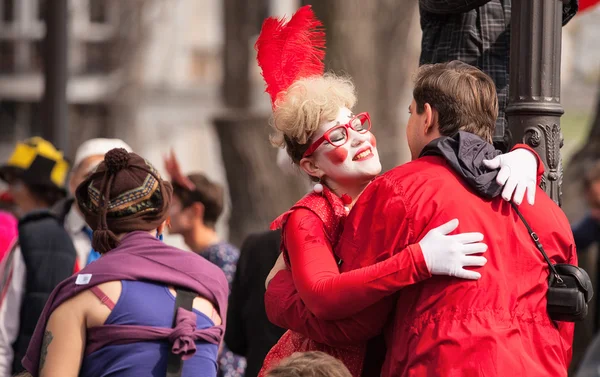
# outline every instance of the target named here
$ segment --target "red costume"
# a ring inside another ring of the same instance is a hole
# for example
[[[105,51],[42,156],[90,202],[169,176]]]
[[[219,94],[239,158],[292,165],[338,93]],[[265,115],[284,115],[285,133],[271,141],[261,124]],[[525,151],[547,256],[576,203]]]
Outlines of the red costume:
[[[304,334],[316,341],[334,345],[366,340],[384,331],[388,348],[382,377],[419,376],[566,376],[572,353],[573,323],[551,321],[546,311],[548,267],[511,205],[500,197],[485,199],[474,194],[472,189],[440,156],[426,156],[396,168],[375,179],[362,194],[347,219],[335,253],[344,261],[340,270],[346,271],[367,266],[396,256],[403,248],[416,242],[432,228],[460,213],[459,232],[480,231],[489,247],[486,256],[488,260],[479,281],[455,280],[449,285],[448,277],[436,277],[405,288],[396,295],[385,298],[361,312],[339,321],[323,321],[307,310],[299,295],[294,292],[294,282],[289,271],[280,271],[270,283],[265,300],[269,319],[276,324]],[[568,221],[561,209],[538,187],[536,205],[521,204],[520,210],[539,237],[553,263],[577,263],[574,242]],[[358,296],[354,305],[363,307]]]
[[[418,244],[410,245],[400,253],[388,252],[396,255],[385,261],[343,274],[339,274],[339,268],[332,254],[341,232],[346,213],[341,199],[325,187],[322,194],[310,193],[302,199],[273,223],[273,228],[282,228],[283,249],[293,277],[293,282],[310,310],[325,319],[339,319],[356,313],[404,287],[430,277]],[[343,341],[335,345],[327,345],[289,330],[272,349],[265,360],[260,376],[294,352],[323,351],[343,361],[354,377],[361,375],[367,338],[351,342]],[[266,298],[267,314],[273,302]]]

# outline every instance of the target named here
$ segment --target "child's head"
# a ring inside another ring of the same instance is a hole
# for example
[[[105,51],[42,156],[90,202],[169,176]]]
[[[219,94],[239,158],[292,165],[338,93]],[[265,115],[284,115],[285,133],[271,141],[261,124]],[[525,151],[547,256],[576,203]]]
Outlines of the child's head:
[[[306,352],[304,353],[296,353],[284,360],[280,364],[269,371],[266,377],[352,377],[350,373],[343,363],[337,359],[323,352]]]

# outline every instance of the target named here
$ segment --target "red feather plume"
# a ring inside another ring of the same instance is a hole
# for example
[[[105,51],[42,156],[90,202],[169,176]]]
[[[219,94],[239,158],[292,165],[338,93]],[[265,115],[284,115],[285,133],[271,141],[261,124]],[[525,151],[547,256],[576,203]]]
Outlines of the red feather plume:
[[[324,74],[325,36],[322,23],[315,16],[309,4],[298,9],[289,21],[285,24],[285,19],[269,18],[264,21],[261,32],[255,45],[257,52],[257,61],[262,70],[262,75],[266,83],[266,92],[270,95],[273,107],[278,94],[289,87],[293,82],[301,78]]]

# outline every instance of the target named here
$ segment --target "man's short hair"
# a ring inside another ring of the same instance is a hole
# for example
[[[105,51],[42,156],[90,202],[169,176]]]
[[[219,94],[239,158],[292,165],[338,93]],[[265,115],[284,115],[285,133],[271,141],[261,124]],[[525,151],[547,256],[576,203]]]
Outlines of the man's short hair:
[[[600,181],[600,160],[595,160],[587,170],[584,177],[584,185],[585,189],[589,189],[594,183]]]
[[[174,194],[182,203],[184,209],[197,202],[204,206],[204,212],[203,221],[205,226],[214,227],[224,208],[224,190],[222,186],[211,181],[205,176],[199,173],[188,175],[189,180],[195,185],[195,190],[191,191],[173,181]]]
[[[293,355],[283,360],[279,365],[272,369],[267,373],[267,377],[352,377],[345,365],[339,360],[323,352],[314,352],[294,353]]]
[[[493,80],[479,69],[468,64],[456,60],[449,62],[421,66],[416,74],[413,96],[419,114],[423,113],[426,102],[438,113],[439,132],[444,136],[453,136],[460,130],[476,134],[491,143],[498,114],[498,102],[496,90]]]

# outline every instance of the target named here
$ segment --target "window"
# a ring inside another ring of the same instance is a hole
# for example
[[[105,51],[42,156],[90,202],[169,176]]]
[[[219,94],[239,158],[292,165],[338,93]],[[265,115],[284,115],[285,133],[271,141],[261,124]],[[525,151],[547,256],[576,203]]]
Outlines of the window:
[[[45,14],[47,6],[47,0],[39,0],[38,5],[37,16],[37,20],[42,21],[46,20],[45,19]]]
[[[16,0],[4,0],[3,3],[2,16],[2,20],[7,23],[11,23],[14,19],[14,1]]]
[[[107,14],[107,7],[108,5],[106,0],[88,0],[91,2],[89,3],[90,21],[93,23],[107,23],[108,19]]]
[[[4,41],[0,40],[0,74],[7,74],[14,73],[14,62],[15,46],[13,42],[9,40],[10,41]]]

